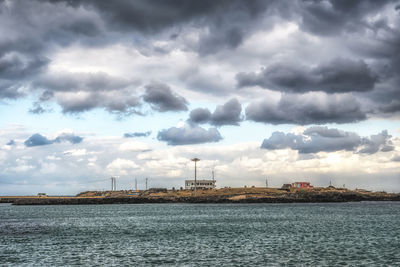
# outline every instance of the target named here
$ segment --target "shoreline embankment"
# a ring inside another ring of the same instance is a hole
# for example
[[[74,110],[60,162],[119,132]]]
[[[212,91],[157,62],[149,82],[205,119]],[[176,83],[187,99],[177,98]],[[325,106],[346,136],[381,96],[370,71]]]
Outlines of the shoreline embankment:
[[[135,195],[130,195],[126,194],[122,191],[108,193],[97,191],[90,191],[78,194],[76,197],[34,197],[20,197],[16,196],[12,197],[0,197],[0,203],[11,203],[14,205],[79,205],[102,204],[129,204],[162,203],[312,203],[378,201],[400,201],[400,194],[380,192],[363,192],[348,190],[324,190],[320,189],[306,190],[295,190],[287,191],[275,189],[249,188],[248,190],[241,188],[230,188],[226,189],[220,189],[199,191],[197,196],[193,196],[193,192],[189,190],[159,192],[153,193],[145,191],[139,192]]]

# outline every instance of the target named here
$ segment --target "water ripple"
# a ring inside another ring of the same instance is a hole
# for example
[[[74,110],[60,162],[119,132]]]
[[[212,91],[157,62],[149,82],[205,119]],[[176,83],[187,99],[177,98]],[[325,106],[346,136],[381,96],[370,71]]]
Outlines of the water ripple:
[[[383,203],[367,202],[362,203],[312,204],[163,204],[51,206],[22,206],[0,205],[0,265],[8,266],[23,265],[48,266],[98,265],[171,266],[181,265],[188,266],[199,265],[214,266],[218,265],[241,266],[275,266],[279,265],[292,266],[333,266],[398,265],[400,261],[400,202]]]

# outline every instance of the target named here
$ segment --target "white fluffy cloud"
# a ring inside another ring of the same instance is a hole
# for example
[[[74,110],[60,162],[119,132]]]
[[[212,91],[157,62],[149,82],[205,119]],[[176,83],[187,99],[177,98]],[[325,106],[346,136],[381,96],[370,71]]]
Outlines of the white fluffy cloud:
[[[129,172],[133,170],[138,169],[139,167],[134,161],[126,159],[120,158],[114,159],[111,163],[106,166],[107,170],[113,175],[129,175]]]
[[[119,150],[122,151],[140,152],[146,151],[150,150],[149,146],[145,143],[136,141],[130,141],[122,143],[119,147]]]
[[[204,145],[170,146],[160,143],[151,151],[145,143],[133,141],[127,142],[122,136],[118,138],[89,138],[77,148],[71,149],[72,144],[66,143],[61,146],[42,146],[35,149],[35,156],[27,156],[27,147],[18,148],[14,147],[10,150],[0,150],[0,176],[3,182],[9,183],[0,193],[4,194],[12,192],[25,194],[36,193],[42,185],[53,184],[53,193],[63,194],[75,194],[81,191],[108,189],[110,176],[118,176],[118,188],[132,188],[132,178],[137,178],[140,185],[145,178],[149,178],[153,187],[181,187],[185,179],[192,178],[194,174],[194,166],[190,159],[194,157],[202,158],[198,165],[198,178],[210,178],[214,169],[218,187],[251,185],[263,186],[267,177],[271,186],[278,187],[284,183],[300,180],[307,180],[318,186],[326,186],[331,179],[336,185],[346,184],[350,188],[364,188],[400,191],[398,176],[399,161],[394,160],[400,153],[400,138],[392,138],[394,150],[385,152],[379,151],[373,154],[356,154],[351,151],[319,152],[312,154],[302,154],[297,151],[286,148],[271,150],[260,149],[261,141],[229,144],[210,144]],[[292,131],[305,131],[296,128]]]

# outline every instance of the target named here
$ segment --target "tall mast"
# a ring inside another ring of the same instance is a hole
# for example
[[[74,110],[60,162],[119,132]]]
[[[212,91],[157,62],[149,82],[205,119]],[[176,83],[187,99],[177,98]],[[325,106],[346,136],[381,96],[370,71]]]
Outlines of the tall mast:
[[[197,196],[197,162],[201,160],[198,158],[194,158],[190,160],[193,161],[194,161],[195,165],[195,186],[194,195]]]

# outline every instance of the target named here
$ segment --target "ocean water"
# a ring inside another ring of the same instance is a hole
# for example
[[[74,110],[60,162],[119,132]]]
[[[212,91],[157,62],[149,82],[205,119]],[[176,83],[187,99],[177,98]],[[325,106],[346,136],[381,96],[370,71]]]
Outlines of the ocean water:
[[[358,203],[315,204],[161,204],[113,205],[41,206],[14,206],[7,204],[0,204],[0,266],[68,266],[73,265],[106,266],[200,266],[311,266],[400,266],[400,202],[362,202]]]

